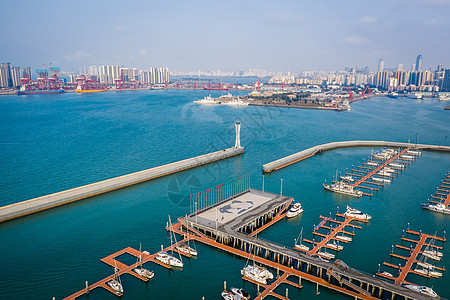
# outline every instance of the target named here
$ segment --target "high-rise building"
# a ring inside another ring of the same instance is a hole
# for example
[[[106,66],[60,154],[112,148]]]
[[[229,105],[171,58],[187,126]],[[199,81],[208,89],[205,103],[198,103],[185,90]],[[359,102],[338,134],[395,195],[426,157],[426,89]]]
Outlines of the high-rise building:
[[[11,69],[11,74],[12,86],[15,87],[19,87],[21,84],[21,71],[20,67],[14,67],[12,68]]]
[[[416,71],[422,71],[422,67],[423,57],[422,55],[418,55],[416,59],[415,70]]]
[[[32,76],[31,69],[30,67],[27,67],[23,69],[22,77],[25,78],[27,77],[31,79]]]
[[[443,76],[441,87],[440,85],[441,90],[446,91],[450,91],[450,69],[445,69],[444,74],[444,78]]]
[[[11,72],[11,68],[10,63],[2,63],[0,67],[0,87],[8,87],[12,86]]]
[[[403,64],[398,64],[397,69],[397,71],[403,71]]]
[[[378,72],[383,72],[384,70],[384,62],[382,58],[380,58],[378,65]]]

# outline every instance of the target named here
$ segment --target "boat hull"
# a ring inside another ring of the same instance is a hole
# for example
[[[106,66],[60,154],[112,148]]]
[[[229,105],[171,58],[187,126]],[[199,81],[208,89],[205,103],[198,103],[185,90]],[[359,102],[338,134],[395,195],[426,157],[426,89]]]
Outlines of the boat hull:
[[[64,93],[64,90],[62,89],[60,90],[48,90],[30,91],[17,91],[16,93],[19,95],[31,95],[48,94],[59,94]]]
[[[93,93],[100,92],[104,92],[107,90],[105,89],[97,89],[93,90],[76,90],[77,93]]]

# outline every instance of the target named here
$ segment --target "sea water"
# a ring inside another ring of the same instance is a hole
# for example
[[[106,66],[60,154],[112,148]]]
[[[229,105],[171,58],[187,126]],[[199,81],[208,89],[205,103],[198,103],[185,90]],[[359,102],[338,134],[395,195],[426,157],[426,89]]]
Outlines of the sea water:
[[[446,104],[433,99],[417,100],[404,98],[394,99],[379,97],[353,103],[351,112],[343,112],[264,107],[201,106],[192,102],[210,94],[214,97],[221,96],[221,91],[158,90],[154,91],[113,92],[86,95],[74,94],[0,97],[0,205],[6,205],[234,146],[234,122],[241,121],[241,143],[246,149],[242,155],[4,223],[0,224],[0,299],[61,299],[83,288],[86,280],[91,284],[113,273],[113,269],[99,260],[128,246],[153,253],[171,244],[165,229],[169,214],[173,220],[189,212],[189,194],[250,173],[252,188],[261,189],[263,164],[316,145],[334,141],[357,140],[379,140],[444,145],[450,145],[449,112],[442,110]],[[283,193],[302,203],[305,212],[297,218],[280,221],[258,236],[291,247],[303,227],[303,238],[312,239],[312,228],[320,222],[320,215],[327,216],[349,205],[371,215],[372,220],[355,231],[356,237],[336,256],[352,267],[374,275],[380,263],[382,269],[396,275],[396,270],[383,266],[383,262],[398,264],[403,262],[390,257],[391,245],[399,244],[409,248],[410,243],[401,241],[402,231],[410,223],[409,229],[442,236],[444,230],[450,233],[449,216],[423,210],[420,205],[432,195],[450,167],[450,154],[427,151],[371,197],[353,198],[324,191],[322,184],[325,180],[330,181],[337,170],[343,172],[366,159],[372,148],[349,148],[328,151],[264,176],[265,190],[279,194],[283,178]],[[241,280],[240,271],[247,261],[216,249],[197,243],[198,258],[184,259],[184,271],[169,271],[149,262],[145,267],[155,271],[155,278],[147,284],[127,274],[121,277],[125,291],[123,299],[219,299],[224,280],[228,286],[243,287],[256,297],[256,287]],[[291,299],[323,298],[349,298],[336,292],[320,287],[321,295],[315,296],[315,285],[304,280],[302,290],[282,285],[276,291],[283,296],[287,287]],[[427,279],[410,274],[407,281],[432,287],[441,297],[450,298],[449,275],[446,271],[441,279]],[[117,299],[109,291],[99,288],[89,294],[89,299]],[[438,267],[450,263],[450,247],[444,243],[444,256]],[[129,265],[137,260],[125,254],[118,260]],[[406,256],[407,252],[396,248],[395,253]],[[246,92],[231,92],[242,96]]]

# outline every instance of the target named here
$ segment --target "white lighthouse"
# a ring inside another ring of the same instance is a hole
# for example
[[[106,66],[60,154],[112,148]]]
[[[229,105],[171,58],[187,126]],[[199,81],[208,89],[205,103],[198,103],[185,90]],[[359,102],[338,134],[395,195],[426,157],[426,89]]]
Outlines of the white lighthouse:
[[[235,148],[239,149],[240,147],[241,149],[240,138],[240,126],[241,126],[240,122],[237,122],[235,123],[236,135]]]

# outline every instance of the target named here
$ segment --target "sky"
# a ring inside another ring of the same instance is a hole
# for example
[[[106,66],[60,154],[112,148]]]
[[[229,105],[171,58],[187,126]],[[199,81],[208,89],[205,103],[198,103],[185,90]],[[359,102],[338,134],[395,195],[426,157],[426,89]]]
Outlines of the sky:
[[[341,70],[345,67],[368,66],[371,71],[375,71],[380,57],[385,61],[385,67],[392,68],[402,63],[408,71],[419,53],[423,55],[423,69],[435,69],[438,63],[450,68],[450,0],[379,0],[375,1],[357,0],[271,1],[259,0],[195,1],[162,1],[70,0],[40,0],[0,0],[0,62],[10,62],[13,66],[41,68],[43,64],[61,67],[61,71],[74,72],[83,66],[96,65],[118,65],[146,70],[151,67],[167,67],[172,70],[194,71],[198,70],[245,71],[249,69],[262,69],[270,71],[295,72],[314,70]]]

